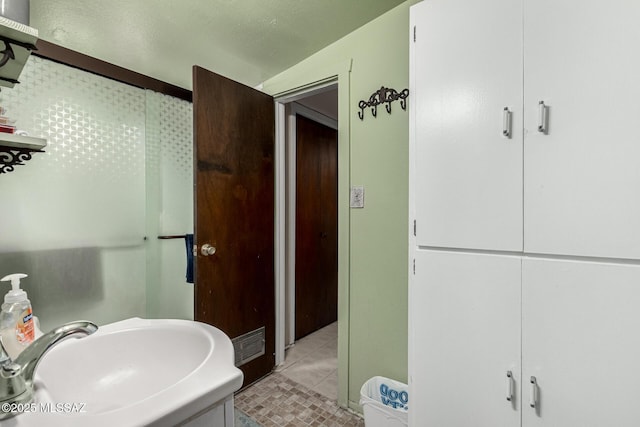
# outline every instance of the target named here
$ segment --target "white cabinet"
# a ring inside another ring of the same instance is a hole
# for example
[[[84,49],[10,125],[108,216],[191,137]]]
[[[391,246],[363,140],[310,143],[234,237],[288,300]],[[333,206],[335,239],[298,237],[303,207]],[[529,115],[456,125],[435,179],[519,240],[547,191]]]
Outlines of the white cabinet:
[[[522,4],[511,0],[488,0],[483,2],[459,0],[426,0],[412,9],[411,20],[416,27],[411,68],[411,91],[412,107],[414,138],[420,142],[412,159],[416,162],[415,181],[421,190],[416,200],[417,239],[420,246],[510,250],[522,250],[522,132],[515,131],[522,126],[522,115],[516,112],[522,109],[522,39],[514,35],[522,32]],[[503,116],[505,106],[513,113],[512,138],[503,137]]]
[[[635,55],[640,37],[640,1],[614,0],[604,2],[568,0],[525,0],[524,29],[525,63],[524,106],[525,137],[524,158],[524,248],[525,252],[640,259],[640,166],[640,139],[633,127],[640,116],[640,57]],[[549,107],[548,134],[537,132],[539,101],[544,101]]]
[[[640,139],[631,128],[640,115],[640,56],[635,54],[640,36],[640,1],[585,2],[574,0],[426,0],[411,7],[410,214],[417,226],[410,231],[409,340],[410,426],[634,427],[640,425],[640,367],[640,241]],[[512,402],[505,400],[508,385],[513,385]]]
[[[183,427],[234,427],[235,420],[234,411],[234,400],[233,396],[228,396],[223,402],[219,402],[200,413],[200,414],[185,421],[179,425]]]
[[[640,265],[443,251],[417,250],[414,254],[417,268],[410,285],[410,393],[413,404],[409,415],[411,426],[431,425],[452,427],[485,426],[542,427],[546,426],[615,427],[636,427],[640,419],[640,408],[637,404],[640,370],[637,365],[640,355]],[[506,400],[508,386],[512,386],[511,401]],[[512,379],[507,379],[506,372],[511,371]]]
[[[520,380],[520,285],[521,261],[519,257],[470,254],[429,250],[416,252],[416,275],[411,287],[410,316],[413,322],[411,338],[410,381],[412,405],[409,414],[410,426],[435,426],[458,427],[481,426],[517,426],[520,421],[520,402],[518,385]],[[513,391],[512,401],[507,401],[507,388],[510,383]],[[512,379],[506,377],[510,370]]]
[[[523,426],[637,427],[640,423],[640,407],[638,403],[640,376],[640,337],[640,266],[608,263],[524,258],[522,281],[522,342]],[[530,376],[537,377],[539,401],[535,410],[528,405]]]
[[[640,168],[636,165],[640,154],[640,142],[631,128],[640,115],[639,57],[633,53],[640,38],[640,3],[623,0],[587,3],[576,0],[494,0],[479,2],[467,0],[426,0],[412,8],[412,23],[415,27],[415,41],[412,46],[413,137],[417,142],[415,154],[415,180],[423,189],[416,197],[417,242],[420,246],[519,251],[533,253],[640,259]],[[503,111],[506,106],[511,112],[511,139],[503,136]],[[545,132],[539,132],[541,107],[546,110]]]

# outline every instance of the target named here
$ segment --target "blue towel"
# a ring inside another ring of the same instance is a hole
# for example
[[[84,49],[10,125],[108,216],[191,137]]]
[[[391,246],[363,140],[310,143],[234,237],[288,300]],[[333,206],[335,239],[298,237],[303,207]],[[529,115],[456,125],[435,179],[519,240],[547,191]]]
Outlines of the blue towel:
[[[187,283],[194,283],[194,258],[193,254],[194,236],[193,234],[186,234],[185,239],[187,259],[186,280]]]

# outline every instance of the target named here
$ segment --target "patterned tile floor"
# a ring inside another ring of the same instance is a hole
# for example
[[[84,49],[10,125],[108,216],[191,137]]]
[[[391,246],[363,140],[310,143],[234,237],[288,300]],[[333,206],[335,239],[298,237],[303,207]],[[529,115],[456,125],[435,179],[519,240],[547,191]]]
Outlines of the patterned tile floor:
[[[297,383],[321,394],[333,400],[337,400],[338,379],[337,372],[337,341],[338,337],[337,322],[335,322],[297,341],[294,346],[286,350],[285,361],[282,365],[277,367],[276,371],[280,373]]]
[[[336,402],[337,394],[337,324],[334,323],[300,340],[291,349],[287,350],[285,363],[272,374],[239,393],[235,397],[235,406],[243,411],[264,427],[301,427],[305,426],[322,427],[361,427],[365,425],[363,419],[352,413],[339,407]]]
[[[299,384],[279,373],[274,373],[238,394],[235,398],[235,405],[264,427],[297,427],[308,426],[319,427],[364,426],[364,421],[359,417],[339,407],[336,402]]]

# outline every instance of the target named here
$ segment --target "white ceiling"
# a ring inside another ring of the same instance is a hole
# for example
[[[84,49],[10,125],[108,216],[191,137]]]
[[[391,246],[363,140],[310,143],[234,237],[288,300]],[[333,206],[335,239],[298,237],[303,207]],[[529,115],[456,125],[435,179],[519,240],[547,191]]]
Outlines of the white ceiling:
[[[31,26],[39,30],[40,38],[185,88],[191,88],[191,66],[196,64],[249,85],[253,86],[279,73],[403,2],[404,0],[119,0],[31,0]]]

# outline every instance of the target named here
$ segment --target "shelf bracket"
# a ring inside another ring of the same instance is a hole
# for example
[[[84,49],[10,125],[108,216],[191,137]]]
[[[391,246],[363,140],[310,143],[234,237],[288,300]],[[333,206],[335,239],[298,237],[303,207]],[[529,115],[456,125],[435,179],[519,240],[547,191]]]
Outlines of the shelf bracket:
[[[0,36],[0,41],[4,43],[4,49],[0,51],[1,56],[0,59],[0,68],[6,65],[10,61],[16,60],[16,55],[13,49],[13,45],[18,46],[25,49],[30,52],[38,49],[33,43],[21,42],[4,36]],[[5,81],[12,84],[17,84],[20,82],[14,78],[8,77],[0,77],[0,80]]]
[[[15,59],[15,54],[11,46],[11,43],[7,40],[3,38],[0,41],[2,41],[3,42],[5,47],[4,50],[0,51],[3,55],[1,59],[0,60],[0,67],[4,66],[9,60],[11,60]]]
[[[0,174],[8,173],[15,170],[15,166],[24,165],[26,161],[32,160],[32,153],[43,152],[43,150],[29,149],[31,148],[12,147],[0,146]]]

